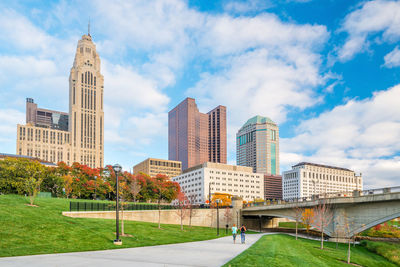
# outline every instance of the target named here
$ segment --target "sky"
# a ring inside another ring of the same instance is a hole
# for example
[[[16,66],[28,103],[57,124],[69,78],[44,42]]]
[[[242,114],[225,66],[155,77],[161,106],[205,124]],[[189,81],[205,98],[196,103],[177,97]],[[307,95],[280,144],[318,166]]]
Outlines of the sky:
[[[228,146],[228,164],[236,164],[235,134],[248,119],[256,115],[267,116],[280,125],[280,171],[285,171],[298,162],[305,161],[349,168],[363,175],[365,189],[400,185],[400,1],[306,0],[287,0],[211,1],[191,0],[129,1],[125,0],[53,1],[0,1],[0,153],[16,153],[16,124],[25,124],[25,99],[31,96],[40,107],[68,112],[68,78],[78,40],[86,33],[89,17],[91,24],[91,35],[101,59],[101,71],[105,79],[105,164],[119,163],[127,170],[147,157],[168,158],[168,111],[187,97],[195,98],[200,111],[205,113],[218,105],[227,106]]]

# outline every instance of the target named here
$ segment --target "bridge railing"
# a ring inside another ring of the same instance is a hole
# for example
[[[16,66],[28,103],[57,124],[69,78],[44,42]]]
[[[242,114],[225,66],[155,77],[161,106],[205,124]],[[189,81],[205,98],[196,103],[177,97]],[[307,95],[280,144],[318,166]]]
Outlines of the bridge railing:
[[[351,191],[335,192],[327,193],[299,198],[294,198],[283,200],[267,200],[263,202],[248,203],[244,204],[244,207],[264,206],[284,204],[304,202],[310,201],[314,201],[320,199],[338,198],[355,197],[365,196],[372,195],[378,195],[382,194],[399,193],[400,191],[400,185],[395,187],[391,187],[374,189],[362,190],[363,191],[357,190]]]

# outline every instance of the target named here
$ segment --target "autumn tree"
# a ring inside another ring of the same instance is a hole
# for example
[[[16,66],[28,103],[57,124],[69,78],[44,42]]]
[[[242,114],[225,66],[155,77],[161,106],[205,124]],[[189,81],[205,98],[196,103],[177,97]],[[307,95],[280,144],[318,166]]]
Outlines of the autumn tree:
[[[232,202],[231,200],[232,196],[231,194],[225,193],[219,193],[217,192],[212,195],[212,201],[211,205],[215,207],[216,205],[216,201],[218,198],[221,202],[220,203],[221,206],[230,206]]]
[[[136,177],[131,177],[129,185],[129,190],[133,198],[133,202],[136,202],[136,198],[140,191],[141,191],[142,187],[142,185],[141,185]]]
[[[196,212],[196,208],[195,210],[196,204],[195,206],[196,200],[196,196],[192,194],[193,195],[188,196],[188,201],[189,223],[189,227],[193,226],[192,225],[192,218],[195,216]]]
[[[321,233],[321,247],[319,248],[323,249],[324,247],[324,231],[328,226],[331,222],[333,217],[333,213],[332,210],[328,204],[327,204],[325,199],[322,199],[319,203],[313,210],[314,216],[313,220],[314,224],[316,227]]]
[[[72,191],[73,176],[72,178],[72,176],[67,174],[68,175],[64,175],[62,178],[64,182],[64,188],[67,199],[68,199]]]
[[[347,213],[345,213],[340,216],[336,222],[338,224],[337,226],[337,230],[338,234],[336,238],[341,235],[347,239],[348,246],[347,257],[347,263],[350,264],[351,260],[351,239],[356,237],[355,236],[355,232],[354,234],[351,229],[354,224],[354,221],[349,217]]]
[[[177,195],[177,197],[175,201],[175,204],[177,208],[177,215],[179,216],[181,225],[181,230],[183,230],[183,221],[187,216],[187,206],[188,200],[184,192],[180,191],[179,191]]]
[[[309,229],[310,231],[311,224],[313,224],[314,220],[314,213],[313,209],[307,208],[305,208],[302,212],[301,218],[302,222],[306,227],[307,234],[309,234]]]
[[[296,203],[296,206],[292,209],[293,211],[293,215],[295,216],[293,216],[295,220],[296,230],[296,241],[298,238],[298,224],[301,220],[302,221],[303,212],[304,212],[303,208],[299,207],[298,203]]]

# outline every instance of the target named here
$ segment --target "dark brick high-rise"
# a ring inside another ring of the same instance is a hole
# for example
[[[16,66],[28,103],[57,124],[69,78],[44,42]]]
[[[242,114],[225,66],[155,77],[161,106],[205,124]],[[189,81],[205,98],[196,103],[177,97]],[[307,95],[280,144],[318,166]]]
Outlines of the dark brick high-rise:
[[[213,162],[226,163],[227,158],[226,151],[226,107],[219,106],[212,110],[208,114],[200,113],[193,98],[187,98],[169,112],[169,129],[168,133],[169,137],[168,141],[169,149],[169,160],[177,160],[182,162],[182,171],[191,167],[208,161]]]
[[[264,175],[264,198],[267,200],[278,199],[282,199],[282,176],[280,175]]]

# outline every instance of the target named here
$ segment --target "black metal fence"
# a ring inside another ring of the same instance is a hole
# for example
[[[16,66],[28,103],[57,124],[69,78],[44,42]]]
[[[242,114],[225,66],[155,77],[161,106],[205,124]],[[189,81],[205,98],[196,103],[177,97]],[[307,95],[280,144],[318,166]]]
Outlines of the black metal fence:
[[[88,202],[83,202],[71,201],[70,204],[70,211],[115,211],[116,207],[115,203]],[[123,208],[125,210],[158,210],[158,205],[156,204],[128,203],[130,204],[123,204]],[[179,206],[167,204],[168,205],[162,204],[161,207],[162,210],[166,210],[179,209]],[[200,209],[210,209],[209,205],[195,205],[191,208]],[[226,208],[232,206],[221,206],[218,208]],[[122,205],[120,202],[120,209]]]

